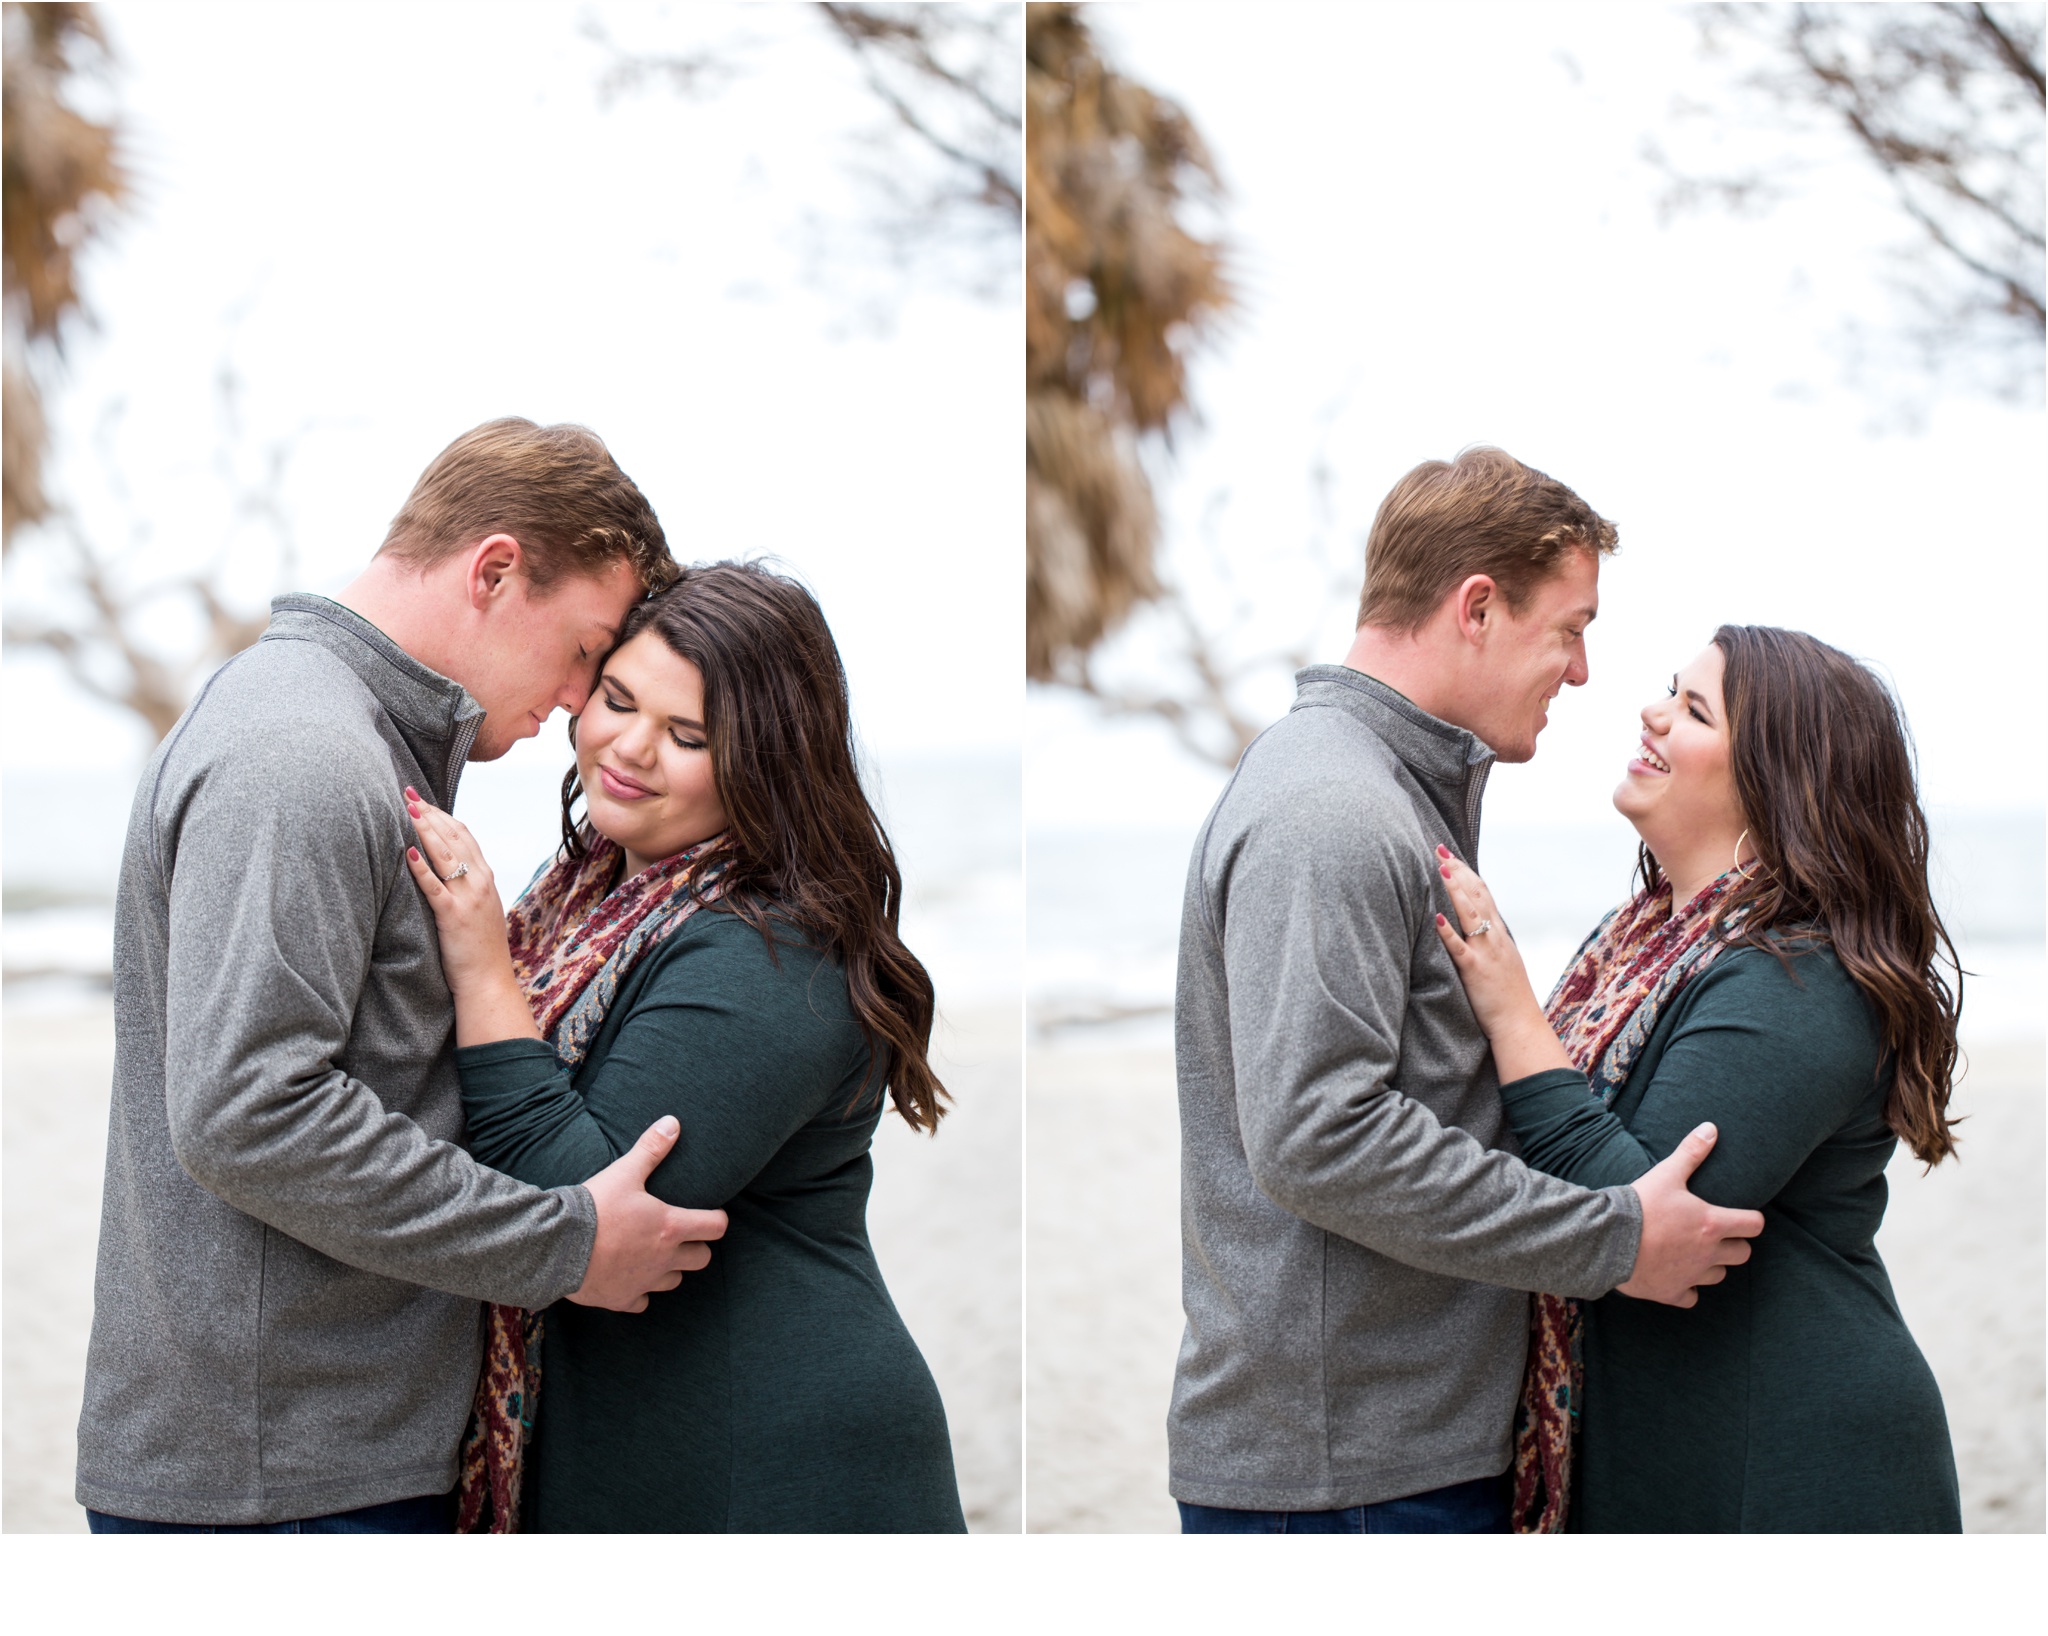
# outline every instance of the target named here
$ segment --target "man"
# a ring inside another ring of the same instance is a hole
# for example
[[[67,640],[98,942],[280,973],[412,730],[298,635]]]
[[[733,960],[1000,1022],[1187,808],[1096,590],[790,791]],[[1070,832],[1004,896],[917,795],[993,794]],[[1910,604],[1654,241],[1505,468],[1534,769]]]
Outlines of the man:
[[[464,1153],[450,1006],[431,914],[407,869],[406,785],[449,808],[466,759],[492,759],[588,697],[597,663],[633,602],[677,573],[654,513],[593,434],[506,418],[458,438],[425,471],[367,571],[336,601],[304,594],[279,597],[263,639],[218,671],[146,767],[132,812],[119,885],[115,937],[116,1062],[93,1324],[81,1421],[77,1492],[95,1530],[437,1531],[450,1526],[449,1494],[480,1364],[480,1301],[539,1308],[561,1299],[632,1312],[706,1262],[724,1214],[668,1208],[643,1190],[677,1133],[667,1119],[588,1185],[541,1191],[478,1165]]]
[[[1684,1306],[1746,1256],[1761,1216],[1707,1207],[1683,1186],[1712,1143],[1708,1128],[1632,1187],[1590,1192],[1531,1171],[1513,1157],[1488,1049],[1433,920],[1452,909],[1437,870],[1439,843],[1476,867],[1481,791],[1494,760],[1529,760],[1557,691],[1587,681],[1584,632],[1596,613],[1598,564],[1617,534],[1571,490],[1492,448],[1412,470],[1383,501],[1369,538],[1359,631],[1343,665],[1304,669],[1294,709],[1250,747],[1196,842],[1184,902],[1175,1020],[1182,1134],[1185,1332],[1170,1412],[1171,1486],[1188,1531],[1504,1531],[1511,1429],[1524,1363],[1530,1290],[1593,1298],[1614,1290]]]

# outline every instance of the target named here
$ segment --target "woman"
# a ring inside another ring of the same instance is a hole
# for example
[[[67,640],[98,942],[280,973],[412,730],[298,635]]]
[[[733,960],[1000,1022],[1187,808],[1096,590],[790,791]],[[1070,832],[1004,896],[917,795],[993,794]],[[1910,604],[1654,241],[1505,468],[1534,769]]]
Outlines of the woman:
[[[1873,1241],[1886,1205],[1885,1168],[1900,1138],[1929,1166],[1955,1149],[1947,1108],[1959,1004],[1935,965],[1948,942],[1926,887],[1927,835],[1903,724],[1889,695],[1856,661],[1802,633],[1727,626],[1642,716],[1641,744],[1613,801],[1641,834],[1642,891],[1599,924],[1542,1008],[1484,883],[1446,853],[1440,865],[1461,924],[1437,923],[1491,1044],[1508,1116],[1530,1165],[1591,1188],[1632,1182],[1703,1121],[1719,1127],[1718,1143],[1693,1180],[1701,1198],[1765,1214],[1752,1257],[1682,1310],[1616,1296],[1581,1304],[1539,1295],[1516,1461],[1518,1526],[1533,1532],[1567,1525],[1585,1531],[1959,1531],[1955,1466],[1938,1387],[1902,1319]]]
[[[537,1326],[493,1308],[490,1355],[463,1467],[465,1524],[544,1531],[963,1531],[943,1408],[926,1365],[892,1305],[864,1231],[871,1142],[886,1092],[914,1128],[934,1130],[945,1094],[926,1058],[934,998],[929,976],[896,935],[901,878],[856,773],[843,669],[819,607],[799,585],[753,564],[700,567],[632,610],[572,733],[577,764],[564,783],[564,849],[506,917],[477,846],[462,825],[407,793],[420,841],[411,866],[434,909],[457,1016],[457,1061],[474,1155],[541,1187],[583,1180],[611,1162],[656,1118],[675,1115],[682,1134],[648,1188],[674,1205],[725,1209],[731,1222],[709,1265],[632,1315],[560,1303]]]

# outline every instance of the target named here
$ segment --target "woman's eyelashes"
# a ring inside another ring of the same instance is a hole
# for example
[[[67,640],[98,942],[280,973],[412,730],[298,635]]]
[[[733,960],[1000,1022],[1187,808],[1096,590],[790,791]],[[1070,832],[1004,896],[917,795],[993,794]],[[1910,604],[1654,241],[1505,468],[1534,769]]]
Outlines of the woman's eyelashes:
[[[672,727],[668,731],[668,741],[679,750],[700,750],[705,748],[705,740],[685,738]],[[624,704],[608,692],[604,697],[604,707],[622,716],[629,716],[641,707],[635,704]]]
[[[672,727],[668,731],[668,741],[679,750],[700,750],[704,748],[704,740],[685,738]],[[629,704],[622,704],[608,693],[604,697],[604,709],[615,711],[622,716],[630,716],[639,706]]]
[[[1703,725],[1712,725],[1696,705],[1688,705],[1688,713]],[[1667,695],[1673,697],[1678,696],[1675,681],[1667,686]]]

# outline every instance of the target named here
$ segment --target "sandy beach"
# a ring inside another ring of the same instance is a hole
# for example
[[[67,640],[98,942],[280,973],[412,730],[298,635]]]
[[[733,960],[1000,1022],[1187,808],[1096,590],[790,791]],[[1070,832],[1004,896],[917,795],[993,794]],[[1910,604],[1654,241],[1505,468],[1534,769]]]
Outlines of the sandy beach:
[[[1028,1054],[1027,1528],[1033,1532],[1152,1532],[1176,1530],[1178,1517],[1165,1489],[1165,1412],[1180,1334],[1177,1124],[1171,1054],[1162,1050],[1034,1047]],[[2043,1528],[2044,1077],[2039,1040],[1975,1048],[1953,1108],[1964,1116],[1962,1159],[1923,1177],[1908,1155],[1893,1162],[1888,1217],[1879,1239],[1901,1306],[1942,1387],[1958,1464],[1966,1532],[2040,1532]]]
[[[876,1142],[871,1235],[896,1302],[932,1368],[947,1406],[963,1503],[972,1531],[1015,1532],[1020,1525],[1020,1199],[1016,1160],[1020,1128],[1019,1023],[1017,1010],[997,1008],[942,1018],[935,1042],[936,1065],[958,1100],[936,1139],[927,1142],[889,1115]],[[89,1324],[112,1052],[111,1009],[104,1004],[73,1011],[7,1016],[0,1068],[0,1152],[4,1152],[4,1306],[0,1309],[0,1391],[4,1391],[4,1494],[0,1494],[0,1527],[9,1532],[83,1532],[85,1515],[72,1498],[75,1433]]]

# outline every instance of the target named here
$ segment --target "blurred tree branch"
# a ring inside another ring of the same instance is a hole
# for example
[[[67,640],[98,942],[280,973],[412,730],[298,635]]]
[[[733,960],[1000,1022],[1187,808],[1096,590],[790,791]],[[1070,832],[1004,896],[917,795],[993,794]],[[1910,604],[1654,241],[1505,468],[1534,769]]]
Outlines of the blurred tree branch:
[[[1847,140],[1849,153],[1881,174],[1916,232],[1898,282],[1916,314],[1903,326],[1930,372],[1944,375],[1972,361],[1990,363],[1992,392],[2016,399],[2039,383],[2043,356],[2043,23],[2039,6],[1971,4],[1713,4],[1695,8],[1704,50],[1739,65],[1734,89],[1755,123],[1804,133],[1818,129]],[[1683,210],[1716,204],[1747,212],[1769,207],[1793,193],[1798,159],[1792,154],[1718,175],[1691,174],[1651,143],[1645,153],[1667,174],[1666,208]]]
[[[950,46],[963,39],[997,47],[1008,42],[998,13],[923,5],[884,6],[823,3],[819,8],[862,65],[868,86],[908,131],[952,168],[958,179],[934,199],[932,210],[980,207],[1009,235],[1017,229],[1022,203],[1016,160],[1021,111],[1002,74],[989,72],[990,63],[956,66],[944,60]]]
[[[870,199],[868,234],[900,272],[914,266],[935,268],[980,300],[1014,299],[1022,204],[1021,166],[1022,116],[1017,83],[1016,5],[825,4],[817,10],[860,68],[865,86],[890,117],[891,126],[869,135],[867,162],[859,167]]]
[[[1014,290],[1021,215],[1021,112],[1016,93],[1016,6],[996,4],[825,4],[813,11],[859,71],[867,93],[887,115],[887,124],[865,141],[871,160],[858,168],[868,195],[866,227],[896,267],[937,266],[978,299],[1004,299]],[[599,84],[604,96],[638,91],[657,79],[684,98],[709,98],[740,77],[751,45],[737,39],[683,53],[629,51],[592,16],[583,31],[612,56]]]
[[[122,480],[114,437],[126,406],[116,402],[103,413],[97,442],[105,492],[129,511],[126,548],[110,549],[87,528],[70,505],[54,502],[37,535],[45,585],[28,591],[17,582],[7,598],[3,635],[9,648],[42,648],[55,656],[74,685],[96,699],[134,712],[159,740],[176,724],[198,683],[228,658],[256,641],[268,624],[267,605],[242,613],[228,594],[227,546],[195,572],[152,576],[154,527],[137,512]],[[270,578],[278,589],[289,587],[297,568],[296,538],[283,494],[291,460],[308,427],[265,442],[255,453],[253,477],[244,472],[246,439],[239,412],[240,376],[225,356],[214,380],[220,430],[214,471],[231,496],[229,535],[252,523],[265,535]]]
[[[1200,577],[1206,597],[1191,589],[1192,562],[1183,546],[1155,570],[1157,593],[1132,622],[1130,636],[1147,650],[1141,659],[1123,651],[1106,658],[1100,645],[1072,660],[1057,679],[1089,696],[1110,717],[1151,717],[1163,722],[1183,749],[1218,768],[1229,770],[1272,718],[1247,700],[1247,692],[1265,682],[1276,696],[1284,692],[1295,672],[1317,661],[1330,611],[1353,605],[1362,567],[1356,552],[1347,548],[1337,522],[1329,438],[1349,399],[1348,391],[1324,406],[1315,419],[1322,435],[1310,458],[1308,476],[1313,524],[1301,561],[1263,556],[1257,562],[1258,585],[1249,585],[1218,536],[1230,496],[1219,491],[1205,506],[1199,530],[1206,552]],[[1280,602],[1270,594],[1276,567],[1290,580],[1286,606],[1302,610],[1292,638],[1276,642],[1260,607]],[[1289,570],[1304,569],[1306,581],[1296,586]]]
[[[197,679],[259,636],[268,618],[237,612],[227,594],[225,553],[199,572],[152,577],[151,530],[128,501],[112,446],[119,404],[101,417],[100,453],[105,491],[130,512],[127,547],[111,550],[46,479],[50,446],[44,404],[69,329],[91,319],[80,284],[82,261],[132,194],[125,138],[116,118],[90,119],[72,104],[81,78],[105,79],[114,62],[94,7],[82,4],[17,4],[4,6],[5,535],[9,575],[3,638],[12,649],[39,648],[52,654],[83,693],[135,713],[159,739],[175,724]],[[297,433],[268,445],[255,479],[241,477],[240,379],[225,358],[215,381],[222,433],[215,466],[234,498],[230,531],[253,521],[268,532],[280,576],[288,579],[297,559],[281,491]],[[17,529],[35,544],[16,553]]]

